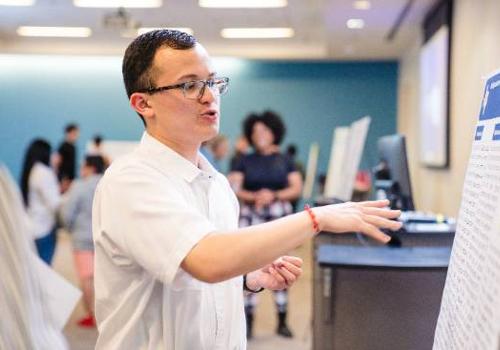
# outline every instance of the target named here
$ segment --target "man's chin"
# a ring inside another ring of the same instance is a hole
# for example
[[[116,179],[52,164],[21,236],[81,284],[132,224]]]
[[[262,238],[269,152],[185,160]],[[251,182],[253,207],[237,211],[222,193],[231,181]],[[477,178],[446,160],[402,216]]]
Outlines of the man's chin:
[[[219,131],[219,125],[217,124],[218,125],[213,125],[208,132],[204,135],[202,143],[203,142],[208,141],[212,139],[213,138],[218,135]]]

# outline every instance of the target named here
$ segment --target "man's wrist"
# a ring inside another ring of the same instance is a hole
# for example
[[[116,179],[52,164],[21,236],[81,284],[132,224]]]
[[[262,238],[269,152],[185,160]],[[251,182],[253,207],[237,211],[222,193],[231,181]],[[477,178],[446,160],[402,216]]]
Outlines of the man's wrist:
[[[250,277],[250,281],[249,281],[248,276],[248,274],[244,274],[246,275],[243,275],[243,289],[246,291],[253,293],[258,293],[264,290],[264,288],[259,286],[253,286],[251,282],[252,282]],[[250,284],[248,283],[249,282],[250,282]]]
[[[323,229],[323,221],[324,223],[323,216],[323,212],[320,207],[314,207],[310,209],[312,210],[312,211],[315,215],[318,226],[319,231],[320,233]]]
[[[321,219],[319,217],[321,210],[317,208],[312,208],[307,204],[305,204],[304,208],[304,212],[308,217],[308,221],[311,221],[310,222],[315,234],[319,233],[322,229],[322,226],[320,226],[320,221]]]

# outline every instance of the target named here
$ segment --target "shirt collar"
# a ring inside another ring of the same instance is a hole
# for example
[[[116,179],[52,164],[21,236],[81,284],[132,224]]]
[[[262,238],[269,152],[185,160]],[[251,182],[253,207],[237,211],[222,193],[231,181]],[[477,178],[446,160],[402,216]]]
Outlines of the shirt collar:
[[[188,160],[176,152],[153,137],[145,131],[142,136],[140,143],[139,149],[146,151],[149,155],[153,157],[155,162],[158,162],[162,170],[175,173],[182,176],[186,181],[191,182],[199,176],[211,178],[215,177],[217,173],[215,169],[199,151],[198,153],[199,167],[196,166]]]

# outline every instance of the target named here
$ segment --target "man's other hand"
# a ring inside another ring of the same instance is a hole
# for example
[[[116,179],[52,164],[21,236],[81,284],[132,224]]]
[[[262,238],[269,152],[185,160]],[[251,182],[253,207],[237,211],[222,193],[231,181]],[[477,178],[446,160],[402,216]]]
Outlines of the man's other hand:
[[[301,258],[290,256],[282,256],[271,263],[260,269],[247,274],[247,287],[252,290],[258,290],[261,288],[272,290],[280,290],[288,288],[299,278],[302,273],[302,266],[303,262]]]

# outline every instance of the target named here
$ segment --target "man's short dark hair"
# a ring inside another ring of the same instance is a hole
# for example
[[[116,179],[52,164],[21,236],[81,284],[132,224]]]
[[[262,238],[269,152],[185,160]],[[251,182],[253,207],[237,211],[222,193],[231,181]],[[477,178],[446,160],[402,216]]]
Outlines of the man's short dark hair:
[[[250,144],[254,146],[252,139],[252,134],[254,126],[258,122],[262,123],[271,130],[274,137],[274,144],[279,145],[282,141],[284,137],[286,132],[286,128],[281,118],[278,114],[272,111],[268,110],[260,114],[256,114],[252,113],[244,120],[243,125],[244,132],[245,136]]]
[[[126,49],[122,65],[122,74],[128,98],[135,92],[154,87],[154,81],[153,77],[155,73],[153,65],[154,56],[159,48],[167,47],[178,50],[186,50],[194,47],[196,43],[196,39],[191,35],[181,31],[166,29],[160,29],[147,32],[137,37]],[[145,124],[144,118],[139,114],[144,124]]]
[[[65,127],[65,133],[67,134],[73,131],[78,129],[78,125],[73,123],[69,124]]]
[[[102,174],[104,171],[105,165],[103,157],[99,156],[92,155],[91,157],[90,155],[85,157],[85,165],[91,167],[93,167],[96,174]]]

